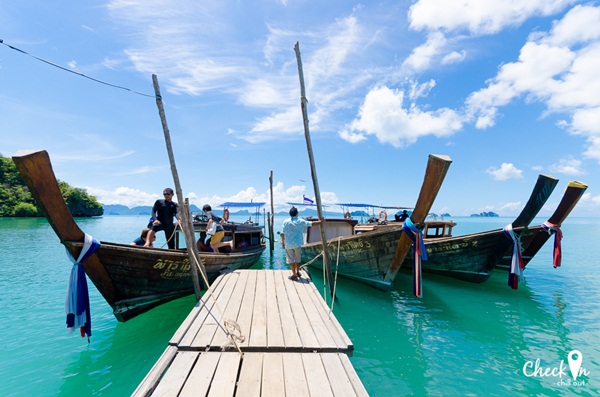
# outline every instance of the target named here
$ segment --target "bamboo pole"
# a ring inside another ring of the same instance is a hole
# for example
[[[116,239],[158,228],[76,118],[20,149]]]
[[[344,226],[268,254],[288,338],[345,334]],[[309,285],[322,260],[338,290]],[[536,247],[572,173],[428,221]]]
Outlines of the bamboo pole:
[[[269,179],[270,185],[270,195],[271,213],[268,217],[269,221],[268,220],[269,234],[269,244],[271,254],[274,250],[274,245],[275,241],[274,234],[274,209],[273,186],[273,171],[271,170]]]
[[[181,216],[182,220],[181,226],[184,233],[188,255],[189,257],[192,277],[196,300],[200,300],[201,295],[201,291],[196,263],[198,263],[204,280],[207,282],[207,277],[206,272],[201,260],[195,241],[192,222],[191,222],[187,200],[184,200],[171,143],[170,134],[167,123],[163,104],[157,77],[153,73],[152,77],[155,93],[156,101],[163,129],[168,154],[176,191],[178,202],[182,204]]]
[[[305,136],[310,164],[311,170],[311,174],[313,183],[318,214],[319,219],[321,222],[320,228],[323,253],[323,261],[328,283],[332,297],[333,297],[333,285],[334,281],[332,275],[327,247],[325,228],[325,220],[323,216],[320,193],[317,176],[309,130],[309,123],[307,109],[307,100],[305,94],[305,87],[299,43],[297,41],[294,47],[296,55],[300,82],[301,96],[301,104]]]

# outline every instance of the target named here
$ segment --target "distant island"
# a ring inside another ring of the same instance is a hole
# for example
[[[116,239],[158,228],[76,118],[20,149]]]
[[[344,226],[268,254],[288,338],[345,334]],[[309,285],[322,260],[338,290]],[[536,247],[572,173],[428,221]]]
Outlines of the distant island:
[[[471,214],[470,217],[499,217],[499,215],[493,212],[482,212],[478,214]]]

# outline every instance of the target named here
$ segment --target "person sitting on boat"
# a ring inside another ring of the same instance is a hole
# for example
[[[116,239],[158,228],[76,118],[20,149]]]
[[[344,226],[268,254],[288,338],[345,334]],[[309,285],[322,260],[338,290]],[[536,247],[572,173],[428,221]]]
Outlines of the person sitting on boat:
[[[300,278],[301,247],[304,243],[304,229],[312,226],[312,222],[299,218],[298,217],[298,211],[296,207],[292,207],[289,212],[291,218],[284,221],[282,226],[283,230],[281,234],[281,242],[286,251],[286,261],[290,266],[292,273],[291,279],[295,281]]]
[[[136,238],[131,244],[131,245],[144,246],[148,238],[148,233],[149,235],[150,229],[148,228],[144,228],[141,233],[140,237]],[[151,247],[153,247],[153,243],[155,239],[155,236],[153,235],[149,245]]]
[[[233,247],[233,241],[223,241],[224,235],[224,229],[221,223],[222,219],[212,212],[211,206],[206,203],[203,207],[203,213],[208,217],[208,222],[206,227],[207,233],[207,239],[210,235],[210,246],[214,252],[218,252],[218,249],[222,247],[229,247],[231,250]],[[214,227],[214,234],[209,233],[210,229]],[[216,229],[213,225],[213,222],[216,226]]]
[[[205,232],[203,231],[202,231],[198,240],[197,241],[197,247],[199,252],[213,252],[212,248],[210,246],[209,241]]]
[[[157,231],[164,231],[169,249],[175,249],[175,240],[174,236],[175,230],[175,226],[172,219],[177,215],[178,204],[172,201],[173,195],[173,189],[169,188],[164,188],[163,193],[164,199],[160,199],[155,202],[152,209],[152,216],[154,220],[152,223],[151,229],[148,234],[148,238],[144,245],[149,247]]]
[[[395,214],[395,220],[398,221],[404,222],[409,216],[407,210],[402,210],[404,211],[400,214]]]

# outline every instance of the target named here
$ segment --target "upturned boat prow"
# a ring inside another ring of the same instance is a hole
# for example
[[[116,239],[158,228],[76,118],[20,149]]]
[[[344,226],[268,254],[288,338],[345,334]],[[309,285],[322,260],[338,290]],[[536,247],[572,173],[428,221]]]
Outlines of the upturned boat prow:
[[[522,256],[525,266],[529,263],[552,235],[548,227],[549,226],[556,230],[560,228],[562,224],[570,214],[573,209],[579,201],[589,186],[581,181],[570,181],[567,186],[560,202],[554,212],[545,223],[546,226],[542,225],[531,227],[520,236]],[[502,268],[509,268],[504,262]]]
[[[446,175],[452,161],[450,157],[445,155],[438,155],[430,154],[422,186],[414,209],[410,217],[411,222],[416,225],[425,221],[441,187]],[[412,241],[406,233],[402,233],[398,241],[394,255],[387,272],[385,276],[385,281],[392,284],[406,256],[412,245]]]
[[[35,200],[46,218],[60,240],[70,251],[75,259],[79,254],[82,248],[65,245],[67,241],[84,242],[84,233],[79,227],[72,216],[64,200],[56,179],[49,156],[46,150],[22,150],[16,152],[12,157],[13,161]],[[98,288],[106,301],[110,303],[115,300],[115,293],[106,271],[95,253],[86,260],[84,265],[86,273],[96,285],[96,280],[104,280],[102,288]]]

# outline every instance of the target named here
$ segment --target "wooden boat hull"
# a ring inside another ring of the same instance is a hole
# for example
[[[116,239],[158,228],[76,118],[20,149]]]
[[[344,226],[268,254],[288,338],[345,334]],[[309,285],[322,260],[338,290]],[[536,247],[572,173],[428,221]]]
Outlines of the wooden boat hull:
[[[114,291],[113,298],[109,303],[116,318],[120,321],[126,321],[157,306],[177,298],[194,293],[191,271],[190,261],[186,251],[179,251],[173,250],[141,247],[107,242],[101,242],[101,246],[95,254],[101,262],[106,273],[107,278],[95,279],[90,278],[101,292],[108,282],[110,289]],[[218,254],[201,253],[200,256],[206,270],[209,283],[215,280],[221,273],[241,269],[247,269],[257,262],[265,249],[265,245],[242,253]],[[65,242],[65,246],[74,254],[81,252],[82,243],[76,242]]]
[[[505,236],[502,229],[461,236],[425,239],[428,260],[421,261],[422,272],[434,273],[480,284],[488,279],[497,263],[501,261],[511,244],[510,240]],[[384,228],[361,234],[328,240],[328,253],[331,259],[333,272],[337,269],[339,275],[365,283],[386,292],[392,288],[394,278],[389,277],[389,270],[394,254],[394,240],[398,241],[405,234],[400,226],[394,228],[388,225]],[[531,222],[543,206],[559,181],[551,176],[540,175],[529,199],[521,213],[512,224],[514,230],[518,233]],[[313,260],[322,250],[322,246],[315,243],[303,245],[302,260],[312,267],[323,268],[321,257]],[[411,245],[401,260],[401,267],[411,269],[414,265],[414,250]]]
[[[111,307],[118,321],[126,321],[157,306],[177,298],[194,292],[192,281],[191,268],[187,251],[150,248],[101,241],[101,247],[82,263],[87,275]],[[60,240],[76,259],[83,248],[84,234],[72,217],[64,201],[54,174],[47,151],[24,151],[14,154],[13,160],[33,196]],[[249,268],[258,261],[266,247],[261,241],[257,245],[229,253],[201,253],[200,256],[206,269],[209,282],[215,279],[221,271]],[[251,242],[259,238],[247,226],[239,225],[240,238]]]
[[[384,291],[389,291],[393,285],[393,280],[386,280],[387,271],[394,256],[398,241],[403,233],[401,228],[387,229],[387,230],[349,236],[338,239],[328,240],[328,252],[331,263],[332,271],[344,277],[367,284]],[[302,245],[302,262],[314,268],[322,269],[323,262],[321,254],[323,245],[319,242]]]
[[[432,273],[475,283],[483,283],[490,277],[497,263],[502,258],[490,253],[498,251],[499,247],[504,247],[508,239],[501,228],[480,233],[440,239],[425,242],[428,259],[421,262],[422,270],[428,273]],[[414,262],[414,252],[411,248],[403,264],[403,268],[410,269]],[[515,233],[521,233],[525,228],[515,228]],[[506,252],[503,248],[500,252]]]

